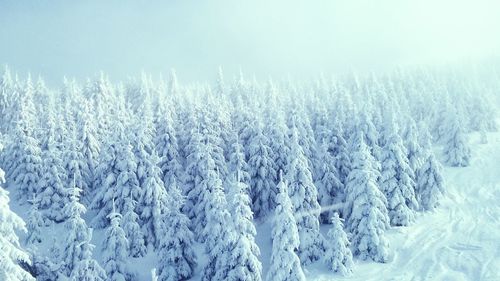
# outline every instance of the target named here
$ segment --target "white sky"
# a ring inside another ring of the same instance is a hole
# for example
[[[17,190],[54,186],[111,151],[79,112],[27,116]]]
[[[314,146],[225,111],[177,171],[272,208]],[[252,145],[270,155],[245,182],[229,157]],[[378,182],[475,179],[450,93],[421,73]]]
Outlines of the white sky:
[[[12,70],[25,74],[29,71],[34,75],[40,74],[53,83],[61,81],[63,75],[80,79],[94,75],[102,69],[115,80],[138,74],[143,70],[153,74],[166,73],[173,66],[181,80],[211,80],[215,77],[218,66],[222,66],[227,76],[231,77],[241,67],[245,73],[262,78],[269,76],[279,78],[289,74],[293,77],[312,77],[320,73],[343,72],[353,69],[379,70],[407,64],[425,64],[461,60],[468,60],[500,54],[500,0],[422,0],[418,1],[396,0],[363,1],[333,0],[328,1],[260,0],[254,1],[210,0],[132,1],[128,0],[88,1],[41,0],[30,1],[0,0],[0,64],[8,63]]]

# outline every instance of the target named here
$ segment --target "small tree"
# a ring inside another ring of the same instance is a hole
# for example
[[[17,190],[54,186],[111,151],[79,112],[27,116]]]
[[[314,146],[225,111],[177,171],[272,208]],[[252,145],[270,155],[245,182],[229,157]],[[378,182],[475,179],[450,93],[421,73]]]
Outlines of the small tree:
[[[384,145],[382,149],[381,160],[381,167],[380,188],[385,194],[388,204],[387,206],[389,214],[391,225],[400,226],[406,226],[414,220],[414,214],[418,206],[414,190],[416,185],[412,178],[415,178],[413,171],[409,164],[406,150],[398,133],[393,119],[392,118],[386,126],[383,136]]]
[[[146,253],[146,248],[144,238],[144,236],[138,223],[139,216],[136,214],[135,209],[136,202],[130,198],[125,198],[123,207],[124,211],[123,220],[123,229],[127,238],[129,242],[129,255],[133,257],[143,257]]]
[[[180,211],[184,200],[175,180],[170,188],[170,206],[164,216],[160,230],[159,242],[158,257],[159,255],[158,275],[159,279],[166,281],[183,280],[191,278],[194,272],[196,265],[196,257],[193,251],[193,245],[194,239],[193,234],[188,227],[189,223],[189,219]]]
[[[258,259],[260,251],[255,241],[256,230],[253,224],[253,215],[250,206],[250,199],[247,193],[249,187],[239,179],[239,172],[237,172],[236,178],[232,179],[233,191],[232,200],[230,206],[233,224],[229,227],[233,228],[234,234],[231,238],[231,243],[229,252],[219,262],[224,269],[218,272],[223,272],[223,276],[216,276],[216,278],[220,277],[226,280],[252,280],[257,281],[262,279],[261,275],[262,267],[261,263]]]
[[[230,222],[230,216],[226,199],[220,180],[212,182],[211,192],[205,194],[205,206],[207,209],[207,221],[206,225],[202,230],[203,241],[205,241],[205,247],[209,257],[207,264],[203,269],[202,278],[203,281],[214,280],[227,280],[227,268],[223,261],[227,260],[226,256],[231,254],[231,242],[234,238],[234,231],[228,225]]]
[[[105,239],[103,242],[103,252],[104,268],[109,279],[108,280],[118,281],[133,280],[133,275],[128,269],[127,261],[128,255],[128,241],[125,236],[125,233],[120,225],[121,215],[115,212],[114,208],[108,217],[110,220],[110,224],[106,230],[105,235]]]
[[[331,219],[332,226],[327,235],[327,249],[325,255],[325,261],[329,268],[335,272],[337,272],[345,276],[352,273],[353,266],[352,255],[351,251],[349,247],[350,244],[347,235],[344,231],[342,222],[339,216],[335,211]]]
[[[278,193],[276,197],[276,201],[277,205],[275,209],[274,223],[272,233],[273,244],[270,264],[270,268],[267,274],[266,280],[271,281],[289,281],[298,280],[302,281],[306,279],[301,267],[300,260],[295,252],[298,248],[300,243],[299,239],[299,235],[296,222],[294,217],[292,204],[287,193],[288,187],[280,175],[280,182],[277,187]]]
[[[430,152],[426,160],[420,169],[418,173],[417,192],[417,197],[420,204],[421,209],[425,210],[429,210],[437,207],[440,198],[444,192],[443,179],[441,173],[441,166],[435,158],[433,154]]]
[[[76,266],[72,272],[70,278],[74,281],[84,280],[93,281],[104,281],[109,280],[106,275],[105,271],[100,266],[96,260],[92,258],[92,251],[95,246],[90,244],[90,240],[84,242],[88,244],[88,246],[83,248],[83,252],[82,252],[80,261],[77,262]],[[90,230],[90,234],[89,239],[92,233]]]
[[[64,187],[67,182],[67,176],[63,166],[59,151],[55,145],[49,145],[49,147],[42,153],[43,159],[42,177],[39,183],[39,190],[40,192],[38,196],[40,209],[43,213],[44,217],[54,221],[59,222],[65,219],[62,211],[64,207],[68,202],[68,198],[67,189]]]
[[[385,262],[388,258],[388,249],[389,245],[385,237],[385,231],[389,226],[389,222],[388,213],[386,208],[387,202],[385,197],[379,189],[376,182],[376,172],[373,162],[375,161],[371,155],[368,148],[364,142],[362,133],[359,133],[355,139],[355,150],[352,155],[352,169],[347,179],[346,190],[346,202],[344,210],[344,215],[347,222],[346,226],[351,235],[351,240],[353,253],[363,259],[370,258],[378,262]]]
[[[148,242],[157,247],[162,225],[162,219],[167,211],[167,193],[165,189],[164,183],[161,178],[162,174],[161,170],[157,165],[159,162],[159,158],[155,152],[154,152],[144,164],[144,179],[142,185],[142,196],[140,197],[139,206],[141,206],[141,218],[143,227],[145,230]]]
[[[16,125],[15,132],[15,142],[12,142],[11,145],[6,148],[6,164],[9,168],[8,173],[9,178],[11,178],[19,188],[19,192],[18,195],[22,202],[27,202],[29,194],[39,194],[39,184],[41,177],[42,167],[41,150],[37,141],[33,136],[33,130],[27,120],[22,120]]]
[[[447,133],[448,138],[445,144],[444,153],[445,161],[448,165],[456,167],[463,167],[468,166],[470,161],[471,155],[471,151],[469,146],[468,141],[461,123],[457,113],[454,114],[452,113],[449,120]]]
[[[28,235],[26,239],[26,244],[29,246],[33,246],[37,243],[42,243],[41,234],[41,229],[44,225],[43,217],[42,216],[38,209],[39,203],[39,199],[35,197],[33,199],[28,201],[32,204],[28,215],[27,227],[28,231]]]
[[[250,188],[251,192],[253,210],[256,217],[261,217],[269,214],[274,207],[274,199],[276,195],[275,184],[275,179],[276,173],[273,160],[271,157],[271,150],[268,144],[269,140],[262,132],[261,125],[257,121],[256,133],[251,138],[249,142],[248,153],[249,155],[247,163],[248,163],[251,180]]]
[[[64,214],[68,218],[65,223],[65,227],[67,230],[67,236],[64,244],[63,259],[66,272],[72,280],[100,280],[106,280],[106,273],[92,257],[92,251],[95,246],[90,243],[92,236],[92,230],[88,228],[81,216],[86,210],[84,206],[78,202],[81,189],[74,187],[70,189],[70,201],[63,210]]]
[[[296,220],[300,238],[300,244],[297,252],[300,258],[302,263],[307,264],[315,261],[319,259],[324,251],[323,238],[319,231],[319,226],[320,206],[317,197],[317,190],[313,182],[312,176],[307,159],[299,143],[298,137],[298,133],[296,129],[292,129],[291,159],[288,169],[287,177],[289,184],[289,194],[294,209],[294,213],[297,214]]]
[[[342,183],[339,179],[339,175],[335,166],[335,159],[328,150],[328,146],[326,142],[323,142],[318,152],[318,161],[315,186],[318,188],[318,200],[322,208],[324,209],[321,214],[321,218],[323,222],[328,222],[328,218],[333,214],[333,207],[334,205],[342,202],[344,193],[344,187]]]

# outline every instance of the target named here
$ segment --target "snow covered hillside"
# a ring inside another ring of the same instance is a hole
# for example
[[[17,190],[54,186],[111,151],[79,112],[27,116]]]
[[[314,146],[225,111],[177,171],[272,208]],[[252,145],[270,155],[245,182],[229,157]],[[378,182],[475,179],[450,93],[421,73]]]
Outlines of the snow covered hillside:
[[[453,167],[445,167],[444,173],[447,189],[447,193],[436,210],[419,215],[415,224],[408,227],[394,228],[387,233],[393,252],[390,262],[386,264],[380,264],[357,261],[355,267],[354,275],[350,277],[335,276],[335,280],[396,280],[400,281],[449,280],[482,280],[487,281],[500,280],[500,200],[500,169],[498,163],[500,156],[500,133],[493,133],[488,135],[488,144],[481,144],[477,135],[473,137],[471,141],[475,149],[470,166],[461,168]],[[331,280],[331,273],[323,273],[318,270],[312,270],[308,276],[312,280]]]
[[[342,279],[351,280],[497,280],[499,245],[498,219],[500,138],[497,109],[500,85],[498,66],[486,64],[481,67],[398,71],[381,75],[359,76],[355,74],[305,83],[246,80],[243,74],[226,83],[221,69],[215,85],[179,84],[174,69],[166,80],[155,81],[147,74],[136,80],[114,84],[104,74],[82,85],[66,79],[61,90],[48,89],[40,77],[34,84],[30,76],[23,80],[6,69],[0,80],[0,181],[0,280],[38,280],[139,281],[212,280],[293,281]]]

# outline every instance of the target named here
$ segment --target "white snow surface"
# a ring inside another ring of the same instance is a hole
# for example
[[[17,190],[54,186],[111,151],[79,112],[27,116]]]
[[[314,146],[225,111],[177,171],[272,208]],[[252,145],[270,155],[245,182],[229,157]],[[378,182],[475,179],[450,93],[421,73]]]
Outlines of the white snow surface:
[[[393,280],[397,281],[450,280],[456,281],[465,280],[489,281],[500,280],[500,166],[500,132],[488,134],[488,144],[479,144],[479,135],[475,134],[470,138],[473,156],[469,167],[443,167],[446,193],[439,207],[432,212],[418,213],[416,221],[408,227],[394,227],[386,232],[390,243],[391,255],[388,263],[376,263],[372,261],[364,261],[354,258],[354,274],[346,277],[330,272],[323,262],[319,261],[303,268],[308,280]],[[272,217],[262,222],[256,222],[257,232],[256,240],[261,250],[260,260],[263,266],[263,277],[265,277],[269,267],[272,245],[271,237]],[[130,264],[138,273],[138,280],[151,280],[151,269],[156,266],[157,260],[155,253],[150,248],[148,255],[143,258],[130,259]],[[55,237],[61,243],[64,239],[64,229],[61,224],[41,230],[45,241],[39,247],[45,253]],[[198,257],[198,264],[195,275],[191,280],[199,280],[201,276],[200,272],[207,261],[202,245],[196,244],[196,253]],[[92,243],[96,245],[93,256],[101,263],[101,249],[104,230],[94,230]],[[27,219],[27,207],[18,205],[13,194],[11,193],[11,208],[24,219]],[[321,230],[325,235],[330,225],[322,225]],[[88,222],[93,213],[89,212],[84,217]],[[26,237],[20,233],[21,241]],[[436,153],[442,150],[436,148]]]
[[[443,280],[458,281],[462,280],[487,281],[500,280],[500,133],[489,134],[488,144],[479,144],[479,137],[474,135],[470,138],[473,155],[470,166],[465,168],[447,167],[443,169],[446,193],[439,207],[431,212],[419,213],[415,222],[411,226],[391,228],[387,234],[392,254],[389,262],[384,264],[355,260],[354,274],[349,277],[334,276],[334,280],[391,280],[405,281]],[[311,268],[305,273],[309,280],[333,280],[332,275],[323,269]]]

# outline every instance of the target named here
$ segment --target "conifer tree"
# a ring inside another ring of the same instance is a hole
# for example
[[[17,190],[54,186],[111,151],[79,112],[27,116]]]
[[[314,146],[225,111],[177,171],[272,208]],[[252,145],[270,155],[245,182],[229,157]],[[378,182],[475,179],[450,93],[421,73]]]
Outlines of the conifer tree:
[[[188,174],[187,183],[190,189],[187,194],[187,201],[184,209],[192,220],[193,230],[198,241],[205,241],[206,236],[202,235],[202,231],[206,226],[207,222],[209,198],[216,188],[222,188],[222,182],[218,175],[218,173],[215,169],[215,163],[210,154],[208,145],[206,143],[198,142],[195,138],[197,137],[193,135],[192,144],[196,144],[196,146],[188,157],[187,176]]]
[[[446,134],[447,138],[444,149],[444,153],[445,163],[451,166],[458,167],[463,167],[468,166],[470,161],[471,155],[471,151],[469,146],[468,141],[461,123],[457,113],[451,113],[448,121],[447,132]]]
[[[42,243],[41,233],[41,229],[44,225],[43,217],[42,216],[38,209],[40,203],[39,199],[34,196],[29,202],[31,205],[28,215],[27,225],[28,235],[26,238],[26,244],[29,246],[36,246],[35,242],[36,243]]]
[[[42,167],[41,150],[38,141],[34,137],[34,122],[33,118],[28,116],[31,114],[27,108],[28,106],[23,103],[22,102],[20,112],[20,119],[17,123],[15,128],[14,137],[16,141],[11,143],[6,149],[6,152],[4,160],[6,165],[8,178],[12,179],[19,189],[18,195],[22,202],[26,202],[29,198],[27,198],[28,194],[39,194],[39,184],[41,177]]]
[[[317,179],[315,183],[318,190],[318,201],[322,208],[324,209],[321,214],[321,218],[323,222],[327,222],[333,213],[333,208],[335,204],[339,204],[343,201],[344,189],[342,182],[341,183],[335,166],[335,159],[328,150],[328,143],[323,142],[318,151],[318,162],[316,174]]]
[[[409,122],[406,128],[405,132],[403,136],[403,140],[405,147],[407,151],[407,156],[409,163],[410,167],[416,177],[417,172],[423,163],[425,159],[425,151],[420,145],[417,133],[417,127],[415,121],[410,116],[407,121]],[[412,180],[416,181],[415,176]]]
[[[272,235],[273,244],[270,265],[266,278],[269,281],[289,281],[298,280],[302,281],[306,279],[301,267],[300,260],[295,252],[299,246],[299,235],[293,211],[293,206],[287,193],[288,187],[280,175],[280,182],[277,187],[278,193],[276,197],[276,204]]]
[[[92,251],[95,246],[89,243],[90,241],[85,241],[89,245],[83,248],[80,259],[71,273],[70,277],[72,281],[86,280],[91,281],[103,281],[110,280],[106,275],[105,271],[101,267],[96,260],[92,258]],[[89,240],[90,240],[92,232],[90,230]]]
[[[245,160],[244,149],[239,140],[238,135],[234,134],[231,139],[229,159],[228,164],[228,171],[229,179],[234,179],[239,177],[240,181],[245,184],[249,189],[250,179],[250,174],[248,173],[249,167]],[[232,185],[228,187],[228,191],[231,192]],[[246,191],[249,192],[249,190]]]
[[[142,190],[147,179],[147,175],[146,171],[151,164],[151,156],[153,152],[154,148],[153,138],[154,130],[152,119],[152,116],[147,116],[151,114],[148,109],[148,113],[140,119],[137,119],[133,125],[133,134],[127,138],[131,140],[132,150],[136,164],[136,175],[139,182],[139,186]]]
[[[21,230],[26,232],[25,224],[23,220],[10,210],[8,192],[1,186],[5,182],[3,170],[0,169],[0,250],[0,280],[19,280],[28,281],[35,280],[19,263],[30,263],[29,255],[21,249],[16,230]]]
[[[141,198],[141,192],[137,175],[137,166],[131,145],[127,143],[122,142],[117,144],[112,144],[108,147],[108,151],[104,152],[104,158],[101,162],[98,169],[101,179],[102,186],[94,198],[92,204],[92,208],[97,209],[97,214],[93,220],[94,225],[102,228],[107,226],[106,213],[111,211],[111,200],[115,197],[116,210],[125,216],[125,202],[128,198],[135,202]],[[136,212],[135,206],[131,211]]]
[[[200,139],[205,145],[208,150],[208,152],[213,160],[215,165],[215,170],[218,170],[219,178],[224,181],[227,175],[227,168],[225,156],[224,152],[225,146],[225,142],[223,137],[228,133],[224,131],[224,128],[220,128],[227,125],[223,122],[219,122],[218,117],[214,112],[214,109],[211,109],[206,106],[200,111],[199,126],[202,138]],[[228,138],[226,135],[226,139]]]
[[[39,183],[39,193],[38,197],[40,201],[39,204],[40,209],[44,217],[54,221],[59,222],[65,219],[62,211],[64,207],[68,202],[68,198],[67,189],[64,187],[67,182],[67,175],[63,165],[60,152],[55,143],[50,143],[46,149],[42,154],[43,162],[42,173],[42,177]]]
[[[182,205],[184,200],[174,178],[171,185],[169,194],[170,200],[169,207],[164,215],[160,232],[162,233],[159,237],[159,245],[158,254],[159,258],[158,273],[159,280],[184,280],[192,277],[196,266],[196,257],[193,250],[194,235],[188,227],[189,219],[181,211]]]
[[[379,133],[376,128],[372,121],[372,118],[369,112],[365,110],[360,113],[359,121],[356,124],[356,130],[363,132],[365,143],[368,146],[373,157],[377,161],[373,163],[374,167],[378,171],[380,171],[380,163],[379,163],[381,155],[381,149],[379,143]],[[352,135],[355,137],[357,135]]]
[[[139,217],[135,211],[136,201],[130,198],[125,198],[123,205],[123,228],[126,237],[129,242],[129,255],[133,257],[141,257],[145,255],[147,250],[145,245],[144,236],[139,225],[138,221]]]
[[[84,157],[81,150],[82,146],[81,141],[77,138],[76,131],[73,130],[65,146],[66,150],[63,156],[63,161],[64,169],[67,174],[67,179],[66,186],[70,185],[74,183],[81,188],[85,197],[90,190],[88,184],[92,179],[89,173],[90,171],[88,163]]]
[[[13,95],[13,82],[9,68],[6,66],[0,79],[0,133],[6,133],[8,129],[9,121],[10,121],[8,117],[11,113],[8,111],[12,110],[11,104],[11,100]]]
[[[258,258],[260,251],[255,241],[256,230],[253,224],[253,215],[250,206],[250,199],[248,195],[248,186],[239,179],[239,171],[237,171],[236,176],[231,182],[233,186],[233,194],[230,208],[233,224],[229,226],[234,233],[231,238],[228,254],[224,255],[218,262],[218,268],[216,278],[222,278],[225,280],[262,280],[261,274],[262,266]]]
[[[319,229],[319,219],[321,208],[318,202],[318,197],[317,190],[313,182],[312,175],[306,158],[301,146],[299,144],[299,137],[296,129],[292,127],[291,148],[291,158],[287,176],[289,184],[289,195],[296,215],[296,219],[300,238],[300,242],[298,254],[303,264],[307,264],[318,260],[321,256],[324,250],[323,239],[320,234]]]
[[[389,226],[389,222],[388,213],[386,208],[387,202],[384,196],[377,186],[376,177],[377,172],[374,167],[374,160],[370,153],[368,148],[364,142],[363,134],[359,132],[354,142],[354,150],[352,156],[352,168],[347,179],[346,190],[346,202],[344,210],[344,215],[346,219],[346,226],[351,235],[351,242],[354,256],[356,255],[365,260],[370,258],[378,262],[385,262],[388,258],[388,243],[385,237],[385,231]]]
[[[92,105],[89,101],[84,101],[82,110],[78,117],[79,117],[79,127],[78,132],[80,133],[79,138],[81,141],[81,152],[83,157],[86,161],[86,165],[84,167],[88,169],[88,170],[82,172],[87,175],[86,181],[87,180],[91,181],[86,183],[89,190],[90,191],[86,193],[90,196],[95,191],[94,180],[96,176],[96,169],[98,165],[99,157],[100,152],[101,148],[100,144],[97,138],[97,133],[96,122],[92,114]],[[90,197],[86,200],[90,201]]]
[[[167,185],[171,184],[173,178],[179,179],[182,178],[182,166],[180,162],[179,148],[173,119],[171,112],[166,112],[158,117],[157,121],[158,125],[156,141],[156,149],[161,160],[159,164],[158,164],[161,169],[163,182]]]
[[[85,222],[81,217],[82,214],[86,212],[86,208],[79,202],[79,197],[82,190],[74,186],[69,190],[70,198],[70,202],[64,207],[63,212],[67,219],[64,225],[67,231],[62,259],[64,262],[65,273],[73,280],[106,280],[106,276],[104,271],[92,257],[92,251],[95,246],[90,243],[92,236],[92,230],[88,228]]]
[[[382,149],[381,160],[381,169],[380,188],[384,193],[386,197],[388,205],[387,206],[391,225],[400,226],[406,226],[414,220],[414,212],[419,207],[415,195],[415,183],[413,180],[415,177],[408,160],[406,150],[394,124],[394,119],[390,119],[385,125],[386,129],[383,134],[383,139],[384,145]]]
[[[202,281],[215,280],[227,280],[227,270],[222,261],[226,260],[226,256],[231,254],[231,242],[234,238],[234,232],[227,224],[231,221],[227,203],[220,179],[217,178],[209,182],[207,188],[210,188],[210,192],[203,194],[203,202],[207,211],[206,216],[206,225],[201,229],[202,241],[205,241],[205,248],[209,257],[206,265],[203,270],[202,277]]]
[[[276,193],[275,186],[275,179],[276,173],[273,160],[271,157],[271,151],[268,138],[263,134],[260,123],[256,123],[255,126],[256,133],[251,137],[249,145],[249,155],[248,162],[251,180],[250,187],[252,199],[252,207],[256,218],[265,216],[273,210]]]
[[[265,132],[264,136],[268,136],[269,142],[270,151],[274,164],[275,171],[276,173],[274,186],[278,184],[278,174],[280,170],[286,174],[289,163],[288,164],[289,159],[290,149],[288,144],[289,140],[287,132],[288,129],[281,110],[277,109],[275,113],[268,113],[269,116],[266,122]]]
[[[115,139],[110,138],[101,151],[99,163],[96,169],[96,173],[94,185],[95,189],[92,195],[92,202],[90,206],[93,209],[100,210],[102,206],[109,203],[109,201],[116,197],[114,193],[114,187],[116,184],[116,156],[119,145]],[[92,224],[101,228],[107,225],[107,223],[101,215],[97,221],[93,219]],[[111,209],[109,207],[108,213]]]
[[[443,178],[441,174],[441,166],[430,151],[424,163],[418,172],[417,191],[417,198],[419,202],[421,209],[426,210],[430,210],[438,206],[439,200],[444,192],[444,186]]]
[[[353,269],[352,253],[349,247],[350,244],[347,235],[344,231],[342,222],[339,217],[338,213],[334,212],[331,221],[332,226],[327,235],[327,245],[324,259],[330,270],[337,272],[344,276],[351,274]]]
[[[112,212],[108,216],[110,223],[106,230],[102,250],[103,252],[104,268],[109,279],[108,280],[118,281],[133,280],[134,275],[129,271],[127,262],[128,254],[128,241],[125,236],[125,233],[120,225],[121,217],[113,208]]]
[[[257,232],[253,223],[253,214],[250,208],[250,198],[248,195],[248,186],[240,177],[240,171],[237,169],[234,193],[232,198],[231,211],[233,215],[233,225],[235,233],[235,240],[230,253],[230,259],[225,261],[226,266],[230,265],[227,275],[229,280],[262,280],[262,265],[258,258],[260,254],[260,250],[255,240],[255,236]]]
[[[341,122],[336,115],[333,119],[331,129],[332,129],[331,136],[329,143],[329,150],[335,158],[335,167],[338,173],[339,180],[345,185],[347,177],[350,171],[350,159],[348,151],[348,146],[346,140],[343,135],[344,133]],[[342,194],[342,199],[344,196]]]
[[[142,222],[143,227],[146,231],[146,235],[148,242],[157,247],[162,225],[162,219],[167,211],[167,193],[163,182],[161,178],[161,170],[157,165],[159,162],[159,158],[154,150],[153,153],[145,164],[144,179],[142,186],[142,195],[140,198],[139,204],[141,207],[141,213],[140,217]]]

